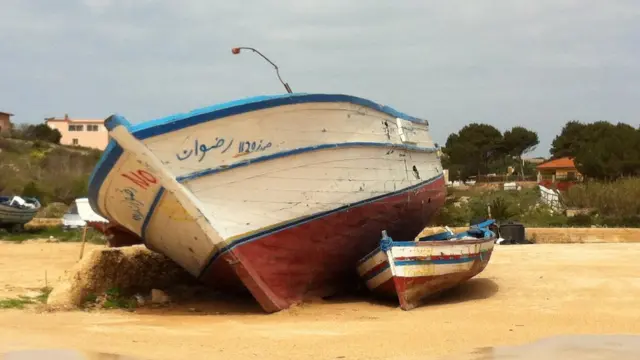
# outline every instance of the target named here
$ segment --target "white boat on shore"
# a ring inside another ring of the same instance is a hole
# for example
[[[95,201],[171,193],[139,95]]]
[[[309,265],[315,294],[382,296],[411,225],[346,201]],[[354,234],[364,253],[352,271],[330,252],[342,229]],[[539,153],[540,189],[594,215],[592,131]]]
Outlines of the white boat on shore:
[[[218,105],[135,125],[116,114],[104,121],[112,139],[90,181],[89,200],[96,213],[140,236],[149,248],[165,254],[203,281],[219,285],[240,284],[247,288],[267,311],[278,311],[309,296],[329,295],[350,281],[354,264],[377,244],[377,235],[383,229],[400,238],[419,232],[444,202],[445,188],[441,164],[425,121],[364,99],[345,95],[321,94],[290,94],[275,96],[261,96]]]
[[[27,197],[23,198],[18,196],[0,196],[0,227],[14,231],[22,229],[22,226],[32,220],[40,209],[41,205],[37,199]]]

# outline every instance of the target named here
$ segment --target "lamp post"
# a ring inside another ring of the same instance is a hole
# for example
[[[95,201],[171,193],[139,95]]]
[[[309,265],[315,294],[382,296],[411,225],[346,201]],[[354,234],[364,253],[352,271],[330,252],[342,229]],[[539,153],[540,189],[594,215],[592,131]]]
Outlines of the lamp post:
[[[254,48],[250,47],[234,47],[236,48],[232,48],[232,54],[236,55],[240,53],[241,50],[250,50],[256,53],[272,65],[275,69],[279,80],[285,88],[286,89],[288,93],[292,93],[292,91],[288,84],[283,81],[279,73],[279,69],[275,63],[274,63],[265,56],[260,52]]]

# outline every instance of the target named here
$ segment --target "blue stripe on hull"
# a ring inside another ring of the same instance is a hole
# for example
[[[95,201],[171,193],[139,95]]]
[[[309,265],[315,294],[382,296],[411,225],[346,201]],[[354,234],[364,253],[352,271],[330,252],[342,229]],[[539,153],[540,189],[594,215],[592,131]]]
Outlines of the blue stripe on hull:
[[[373,272],[371,272],[367,274],[363,278],[364,281],[366,282],[370,280],[376,276],[380,274],[386,270],[389,269],[389,265],[388,261],[385,260],[385,265],[377,270]]]
[[[106,149],[103,155],[94,169],[89,181],[88,192],[88,198],[91,208],[98,214],[105,218],[109,218],[108,214],[103,213],[98,205],[99,192],[102,185],[108,174],[113,168],[119,158],[122,154],[123,150],[115,141],[111,140]]]
[[[436,241],[394,241],[393,244],[394,247],[416,247],[435,246],[439,246],[432,244]],[[439,241],[437,242],[442,243],[446,243],[448,242],[452,244],[456,244],[456,241],[460,242],[464,241],[469,242],[473,242],[482,243],[491,240],[496,240],[490,237],[486,237],[484,238],[477,238],[464,240],[460,239],[455,239]],[[441,245],[443,244],[438,244]]]
[[[142,239],[146,242],[146,232],[148,225],[157,206],[165,191],[165,187],[160,187],[160,188],[156,194],[152,202],[148,212],[143,222],[140,235]]]
[[[398,260],[394,261],[394,265],[400,267],[404,266],[425,265],[429,265],[434,264],[438,265],[449,264],[458,264],[463,263],[472,262],[479,258],[479,256],[475,256],[461,258],[457,259],[448,259],[426,260]]]
[[[178,177],[177,181],[186,181],[228,170],[270,160],[292,156],[299,154],[327,149],[354,147],[387,147],[391,149],[396,149],[413,151],[418,152],[436,152],[436,148],[426,148],[408,145],[389,143],[367,142],[353,142],[349,143],[336,143],[311,146],[284,151],[247,160],[228,165],[221,166],[214,168],[202,170],[186,175]]]

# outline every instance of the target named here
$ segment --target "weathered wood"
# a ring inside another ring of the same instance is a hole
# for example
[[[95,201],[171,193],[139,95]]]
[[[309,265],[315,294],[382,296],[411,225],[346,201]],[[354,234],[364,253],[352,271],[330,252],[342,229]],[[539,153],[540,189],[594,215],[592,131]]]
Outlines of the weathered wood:
[[[82,259],[86,242],[86,236],[88,228],[88,227],[86,224],[83,228],[82,235],[82,239],[80,252],[79,259],[80,260]]]
[[[484,270],[490,260],[496,238],[492,237],[469,240],[424,241],[418,242],[413,241],[393,242],[389,249],[379,248],[359,261],[357,268],[358,273],[371,291],[379,296],[397,299],[402,310],[409,310],[418,306],[427,299],[472,278]]]

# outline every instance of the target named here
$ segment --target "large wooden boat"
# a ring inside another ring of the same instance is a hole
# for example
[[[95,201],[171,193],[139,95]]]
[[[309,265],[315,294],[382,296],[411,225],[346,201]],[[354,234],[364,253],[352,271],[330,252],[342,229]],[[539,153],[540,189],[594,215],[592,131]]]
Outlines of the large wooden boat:
[[[488,228],[494,222],[490,220],[474,226],[467,231],[458,234],[448,231],[421,238],[417,241],[395,241],[384,231],[378,247],[358,262],[357,271],[370,290],[382,297],[398,299],[402,310],[411,310],[426,300],[444,291],[452,288],[470,279],[483,271],[488,264],[495,244],[496,234]]]
[[[274,96],[261,96],[218,105],[135,125],[116,114],[104,121],[112,139],[90,180],[89,201],[97,213],[140,237],[149,248],[165,254],[203,281],[220,286],[244,285],[267,312],[278,311],[307,298],[327,296],[357,280],[352,266],[378,243],[376,236],[383,229],[400,238],[419,232],[444,202],[445,190],[442,167],[425,121],[358,97],[327,94],[289,94]]]

